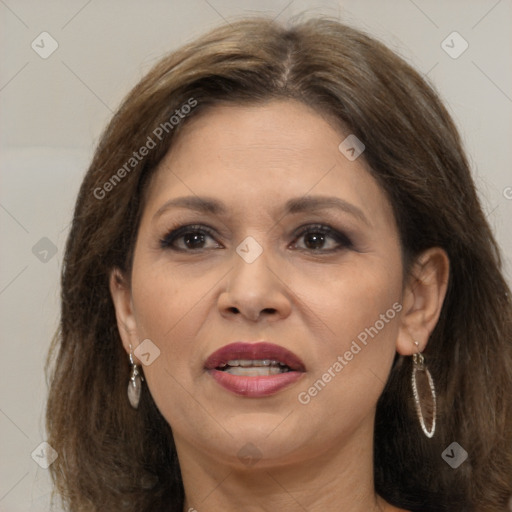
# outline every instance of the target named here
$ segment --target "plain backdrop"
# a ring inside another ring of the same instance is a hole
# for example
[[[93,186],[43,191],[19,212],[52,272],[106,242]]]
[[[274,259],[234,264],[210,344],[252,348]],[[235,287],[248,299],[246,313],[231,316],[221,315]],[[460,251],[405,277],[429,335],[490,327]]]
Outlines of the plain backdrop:
[[[43,368],[51,336],[57,327],[59,312],[59,277],[64,247],[76,194],[101,132],[124,96],[162,55],[212,28],[245,15],[266,14],[283,22],[299,14],[332,16],[362,29],[388,44],[431,81],[449,108],[461,132],[485,211],[502,248],[507,279],[512,276],[512,175],[511,171],[512,109],[512,32],[510,28],[512,4],[511,0],[357,0],[345,1],[287,0],[259,1],[217,0],[111,0],[26,1],[0,0],[1,53],[0,64],[0,142],[1,146],[0,205],[1,252],[0,283],[1,345],[0,390],[0,511],[47,511],[50,488],[47,468],[39,466],[45,434],[43,417],[47,390]]]

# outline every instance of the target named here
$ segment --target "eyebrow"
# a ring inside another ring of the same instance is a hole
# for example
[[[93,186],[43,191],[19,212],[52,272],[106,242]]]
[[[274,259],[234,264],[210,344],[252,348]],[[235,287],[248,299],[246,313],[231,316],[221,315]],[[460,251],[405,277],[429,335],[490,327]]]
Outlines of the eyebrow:
[[[284,203],[283,214],[292,214],[317,210],[322,210],[333,208],[340,210],[362,221],[370,227],[370,223],[361,209],[343,199],[333,196],[303,196],[305,197],[293,198]],[[214,215],[226,215],[228,211],[225,205],[220,201],[211,197],[187,196],[172,199],[164,203],[154,215],[154,219],[163,214],[164,212],[174,208],[181,208],[193,210],[202,213],[206,213]]]

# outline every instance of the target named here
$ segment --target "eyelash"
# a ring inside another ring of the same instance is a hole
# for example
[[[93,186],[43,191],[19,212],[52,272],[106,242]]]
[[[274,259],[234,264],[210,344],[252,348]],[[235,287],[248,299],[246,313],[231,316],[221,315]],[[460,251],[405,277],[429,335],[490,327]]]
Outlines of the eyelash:
[[[353,248],[353,244],[349,237],[327,225],[316,224],[301,228],[295,235],[295,240],[312,233],[317,234],[328,235],[340,245],[333,249],[324,250],[322,249],[298,249],[304,251],[310,251],[314,253],[331,253],[339,251],[343,249]],[[207,249],[181,249],[177,248],[172,245],[175,241],[189,234],[197,234],[206,235],[215,238],[214,231],[209,227],[202,225],[187,225],[171,229],[167,235],[159,241],[162,249],[167,249],[179,252],[200,252]]]

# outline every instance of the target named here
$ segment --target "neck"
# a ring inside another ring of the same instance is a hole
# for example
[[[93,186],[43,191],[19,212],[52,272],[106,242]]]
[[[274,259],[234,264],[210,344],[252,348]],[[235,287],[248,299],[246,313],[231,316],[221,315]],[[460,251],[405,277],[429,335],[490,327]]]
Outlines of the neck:
[[[208,456],[205,450],[198,449],[180,438],[175,438],[186,497],[183,512],[201,512],[211,510],[257,512],[280,509],[292,512],[323,512],[330,511],[359,512],[387,512],[391,510],[382,498],[375,495],[373,473],[373,421],[357,429],[349,439],[340,439],[335,449],[331,446],[320,453],[290,460],[285,463],[261,459],[251,465],[243,466],[240,461],[234,462]]]

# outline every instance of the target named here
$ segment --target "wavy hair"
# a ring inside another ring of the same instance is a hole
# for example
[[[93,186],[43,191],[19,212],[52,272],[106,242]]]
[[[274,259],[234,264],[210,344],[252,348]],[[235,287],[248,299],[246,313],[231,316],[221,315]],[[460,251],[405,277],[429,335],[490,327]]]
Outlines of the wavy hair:
[[[46,416],[48,441],[60,455],[50,468],[56,491],[67,509],[74,512],[105,511],[182,511],[184,492],[172,431],[144,385],[139,410],[131,409],[126,394],[130,366],[118,332],[109,286],[110,271],[119,267],[128,277],[148,180],[186,122],[207,107],[223,103],[256,104],[274,99],[291,98],[315,108],[358,137],[367,146],[362,157],[391,202],[399,229],[406,271],[416,255],[430,247],[442,247],[448,254],[452,268],[442,312],[424,353],[438,393],[438,418],[436,436],[427,440],[418,425],[410,384],[411,358],[397,357],[377,406],[374,439],[374,470],[376,491],[390,503],[415,512],[503,512],[512,492],[512,309],[510,291],[503,276],[499,249],[478,199],[470,169],[456,126],[433,88],[417,71],[383,44],[360,31],[330,19],[316,18],[285,26],[260,17],[241,20],[213,30],[161,59],[125,98],[102,135],[79,192],[65,251],[61,280],[61,320],[49,351],[46,369],[50,388]],[[440,455],[455,440],[470,454],[459,468],[453,470]],[[136,165],[125,166],[162,124],[161,139]],[[192,97],[198,104],[171,129],[168,122]]]

